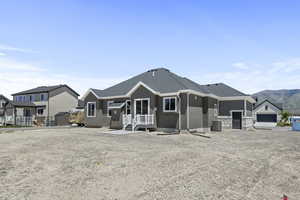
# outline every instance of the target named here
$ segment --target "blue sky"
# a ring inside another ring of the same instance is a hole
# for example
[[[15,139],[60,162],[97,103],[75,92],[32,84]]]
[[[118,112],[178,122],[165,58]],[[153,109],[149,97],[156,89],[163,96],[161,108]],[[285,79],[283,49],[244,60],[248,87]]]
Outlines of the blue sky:
[[[165,67],[180,75],[188,77],[202,84],[217,82],[224,82],[247,93],[251,93],[266,89],[300,88],[300,1],[252,0],[200,1],[132,1],[60,0],[42,1],[34,0],[20,1],[14,0],[6,1],[2,0],[0,8],[0,93],[7,95],[25,89],[42,85],[48,85],[66,83],[82,94],[90,87],[102,89],[151,68]]]

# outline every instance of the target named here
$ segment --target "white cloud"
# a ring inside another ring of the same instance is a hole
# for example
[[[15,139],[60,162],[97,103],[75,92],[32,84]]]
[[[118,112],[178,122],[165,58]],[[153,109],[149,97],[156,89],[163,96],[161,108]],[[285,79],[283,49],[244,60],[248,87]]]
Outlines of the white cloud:
[[[300,58],[295,58],[291,59],[269,63],[264,65],[260,64],[256,64],[248,65],[248,69],[240,70],[234,70],[217,73],[213,73],[204,75],[200,81],[202,83],[206,83],[223,82],[246,93],[251,94],[262,90],[269,89],[295,89],[300,88]]]
[[[248,65],[242,62],[236,62],[238,63],[233,63],[232,66],[238,69],[244,69],[242,70],[249,69]]]
[[[0,51],[0,56],[6,56],[6,54],[1,52]]]
[[[37,52],[30,49],[27,49],[19,48],[7,45],[0,44],[0,50],[5,51],[11,51],[25,53],[35,53]]]
[[[30,71],[43,71],[45,70],[32,64],[20,62],[19,61],[7,58],[0,58],[0,69],[1,71],[6,70],[13,70]]]
[[[10,95],[17,92],[40,86],[46,85],[50,85],[67,84],[80,94],[83,95],[89,88],[93,87],[99,89],[104,89],[117,83],[125,79],[120,78],[109,78],[105,77],[93,78],[81,76],[74,76],[67,74],[52,74],[44,70],[29,63],[25,63],[13,60],[4,59],[0,59],[0,94],[3,94],[11,99]]]

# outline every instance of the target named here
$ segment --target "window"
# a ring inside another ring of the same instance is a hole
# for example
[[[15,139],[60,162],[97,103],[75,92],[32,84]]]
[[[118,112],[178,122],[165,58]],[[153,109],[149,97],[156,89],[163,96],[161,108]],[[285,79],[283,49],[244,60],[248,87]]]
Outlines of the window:
[[[96,117],[96,103],[94,102],[88,102],[87,105],[87,117]]]
[[[163,98],[163,111],[166,112],[176,112],[177,108],[176,101],[176,97],[167,97]]]
[[[131,102],[132,101],[128,100],[126,102],[126,113],[127,115],[131,114]]]
[[[150,99],[136,99],[135,102],[135,114],[138,115],[148,115],[150,110]]]
[[[41,94],[40,96],[40,100],[43,101],[45,100],[45,98],[44,94]]]
[[[265,105],[265,110],[268,110],[268,105]]]
[[[29,101],[32,102],[33,100],[33,96],[31,94],[29,97]]]
[[[37,114],[38,116],[42,116],[44,113],[44,108],[37,108]]]
[[[112,112],[110,108],[110,106],[113,102],[114,104],[114,101],[107,101],[107,116],[110,116],[108,117],[112,116]]]

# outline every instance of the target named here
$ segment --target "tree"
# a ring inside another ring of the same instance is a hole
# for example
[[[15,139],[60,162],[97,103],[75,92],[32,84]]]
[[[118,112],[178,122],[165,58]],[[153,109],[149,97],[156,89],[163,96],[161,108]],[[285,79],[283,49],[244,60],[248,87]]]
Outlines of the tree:
[[[281,114],[281,121],[285,123],[288,123],[289,119],[289,117],[292,115],[287,111],[282,111]]]

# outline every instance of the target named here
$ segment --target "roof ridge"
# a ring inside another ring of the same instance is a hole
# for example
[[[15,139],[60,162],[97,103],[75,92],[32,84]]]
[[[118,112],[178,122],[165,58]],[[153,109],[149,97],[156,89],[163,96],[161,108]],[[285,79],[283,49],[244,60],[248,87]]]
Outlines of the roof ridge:
[[[170,74],[171,78],[175,80],[177,82],[182,85],[187,89],[189,89],[186,85],[174,77],[174,75],[180,78],[184,78],[182,77],[181,77],[175,74],[170,72],[170,71],[167,72]]]

